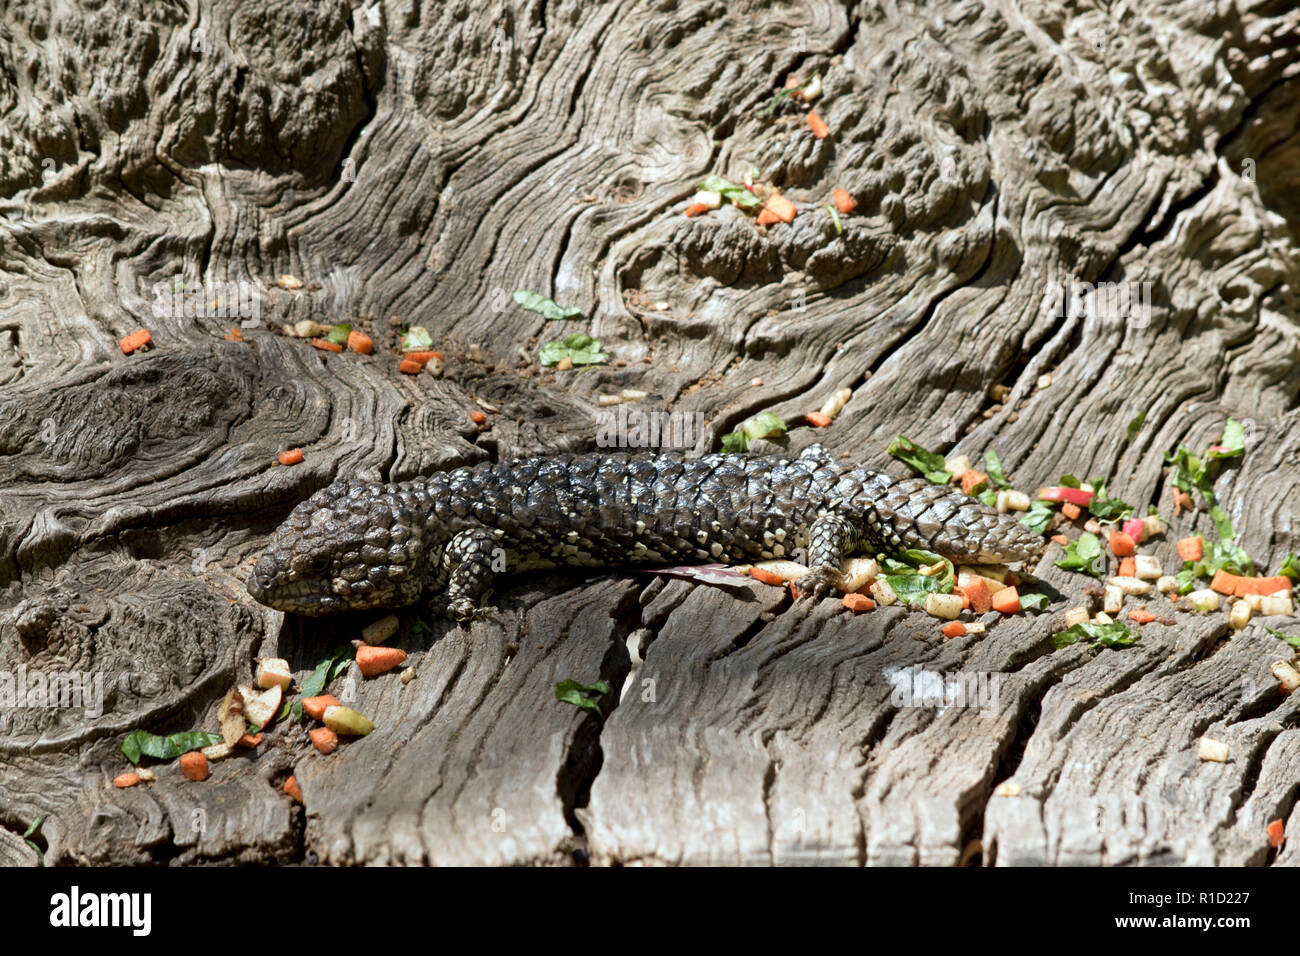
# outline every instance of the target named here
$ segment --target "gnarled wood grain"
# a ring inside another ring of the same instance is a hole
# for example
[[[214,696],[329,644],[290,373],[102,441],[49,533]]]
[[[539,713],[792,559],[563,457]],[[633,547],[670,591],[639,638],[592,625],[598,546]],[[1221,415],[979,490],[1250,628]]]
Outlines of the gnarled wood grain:
[[[42,815],[46,862],[604,863],[1296,863],[1295,841],[1271,853],[1263,827],[1279,817],[1298,827],[1296,701],[1279,698],[1268,664],[1289,651],[1266,631],[1178,613],[1122,652],[1051,648],[1054,617],[993,620],[987,635],[943,641],[930,617],[897,608],[851,617],[836,604],[797,607],[763,584],[738,592],[633,574],[532,576],[506,585],[498,614],[463,628],[404,614],[399,636],[418,678],[341,676],[332,689],[375,719],[376,733],[323,758],[290,721],[195,785],[166,763],[152,785],[114,790],[126,732],[214,728],[219,700],[263,656],[287,656],[300,678],[369,620],[290,621],[249,601],[242,580],[269,532],[296,502],[340,474],[397,480],[479,460],[595,447],[600,395],[641,389],[639,409],[704,415],[708,448],[750,414],[771,408],[794,424],[842,385],[854,395],[831,429],[792,428],[788,448],[822,440],[834,453],[888,467],[887,440],[898,431],[948,453],[995,449],[1026,490],[1068,473],[1105,476],[1114,495],[1169,512],[1165,450],[1212,443],[1229,415],[1246,422],[1249,450],[1215,487],[1245,546],[1268,569],[1300,546],[1300,308],[1299,14],[1283,2],[1125,5],[961,2],[374,2],[44,4],[18,0],[0,14],[0,671],[100,675],[104,705],[0,709],[0,862],[32,862],[20,832]],[[794,223],[762,229],[733,207],[687,219],[682,206],[709,172],[739,180],[752,167],[800,206]],[[916,671],[981,678],[998,690],[982,707],[900,706],[895,689]],[[1071,282],[1151,283],[1150,311],[1056,313],[1051,290]],[[612,362],[578,372],[541,369],[537,346],[576,329],[600,337]],[[303,320],[352,322],[374,337],[374,355],[322,353],[282,329]],[[447,358],[445,377],[397,374],[398,329],[425,325]],[[831,135],[817,140],[793,100],[763,115],[773,89],[816,71]],[[556,681],[610,682],[603,720],[554,700]],[[552,324],[512,303],[520,288],[584,309],[583,321]],[[1204,513],[1179,515],[1155,551],[1172,567],[1174,538],[1209,525]],[[1069,607],[1087,583],[1053,568],[1054,546],[1042,573]],[[1228,764],[1195,760],[1202,733],[1230,743]],[[858,201],[839,229],[823,206],[838,186]],[[207,301],[219,283],[252,311],[217,315]],[[117,340],[144,325],[154,349],[124,357]],[[297,446],[304,463],[279,468],[276,453]],[[306,806],[279,791],[293,772]],[[159,315],[160,288],[182,304]]]

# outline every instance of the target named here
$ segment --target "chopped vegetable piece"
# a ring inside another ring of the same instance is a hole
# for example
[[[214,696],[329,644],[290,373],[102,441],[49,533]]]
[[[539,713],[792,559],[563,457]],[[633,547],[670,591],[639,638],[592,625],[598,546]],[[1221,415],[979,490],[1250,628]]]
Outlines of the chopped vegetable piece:
[[[844,595],[842,602],[843,606],[854,612],[861,612],[873,610],[875,607],[875,603],[872,599],[865,595],[856,593],[849,593]]]
[[[808,124],[816,138],[823,139],[828,135],[830,131],[829,127],[821,117],[815,111],[808,113],[807,120]]]
[[[601,680],[592,685],[583,685],[572,679],[558,682],[555,691],[556,699],[588,711],[594,712],[598,717],[604,717],[600,705],[600,699],[610,693],[611,689],[609,684],[605,681]]]
[[[750,441],[778,436],[786,432],[786,424],[776,413],[768,411],[757,414],[746,420],[737,431],[724,435],[722,439],[722,451],[732,453],[742,453],[748,450]]]
[[[837,210],[842,214],[847,215],[853,212],[856,207],[856,201],[848,192],[841,188],[837,187],[833,191],[832,196],[832,200]]]
[[[1279,570],[1279,574],[1287,577],[1293,580],[1300,580],[1300,561],[1295,553],[1288,554]]]
[[[828,427],[831,423],[831,417],[819,411],[808,413],[805,417],[809,424],[819,428]]]
[[[1075,521],[1080,517],[1082,512],[1080,506],[1071,502],[1066,502],[1061,506],[1062,513],[1069,521]]]
[[[1048,504],[1040,501],[1033,501],[1027,513],[1020,518],[1020,523],[1037,533],[1041,534],[1046,532],[1054,519],[1054,512]]]
[[[423,371],[424,365],[423,363],[409,359],[402,359],[399,363],[399,373],[416,375]]]
[[[321,350],[339,353],[343,352],[343,345],[341,344],[329,341],[326,339],[319,338],[311,340],[311,344],[316,348]]]
[[[997,492],[995,501],[997,510],[1001,513],[1008,513],[1012,511],[1029,511],[1031,502],[1027,494],[1016,490],[1002,490]]]
[[[718,193],[722,198],[744,209],[753,209],[761,205],[761,200],[755,195],[743,186],[735,184],[719,176],[709,175],[698,187],[701,191]]]
[[[180,757],[178,763],[181,770],[186,778],[197,782],[206,780],[210,775],[210,771],[207,758],[200,752],[189,752]]]
[[[549,320],[569,320],[583,317],[583,310],[577,307],[561,307],[550,299],[537,293],[520,290],[513,293],[513,298],[516,303],[525,309],[539,313]]]
[[[1163,576],[1163,569],[1158,559],[1149,555],[1136,555],[1134,561],[1134,572],[1135,576],[1144,580],[1157,580]]]
[[[1136,608],[1129,612],[1128,617],[1135,622],[1139,624],[1145,624],[1157,620],[1156,615],[1145,608]]]
[[[360,736],[364,736],[373,731],[374,725],[368,718],[351,708],[340,706],[330,706],[324,711],[323,720],[327,727],[336,733]]]
[[[279,686],[283,690],[287,690],[292,682],[293,676],[286,659],[270,658],[263,658],[258,660],[255,675],[255,682],[259,688],[268,689],[272,686]]]
[[[1284,841],[1284,821],[1279,818],[1270,822],[1267,826],[1266,831],[1270,847],[1276,849],[1281,847]]]
[[[771,225],[783,220],[772,211],[765,208],[758,215],[756,221],[759,225]]]
[[[1204,613],[1218,610],[1221,604],[1220,595],[1211,589],[1201,589],[1192,591],[1186,595],[1186,599],[1194,610]]]
[[[279,464],[283,466],[290,466],[302,462],[304,457],[301,449],[290,449],[279,454],[277,459]]]
[[[993,593],[990,600],[992,609],[1004,614],[1015,614],[1022,610],[1019,594],[1015,587],[1008,587]]]
[[[256,734],[243,734],[236,743],[236,746],[247,749],[255,748],[263,741],[263,734],[259,732]]]
[[[434,359],[442,360],[444,357],[441,352],[429,350],[422,351],[408,351],[403,354],[402,359],[417,362],[422,366]]]
[[[608,356],[601,351],[601,341],[583,333],[574,333],[561,340],[554,340],[543,345],[539,352],[539,361],[544,366],[558,365],[564,359],[569,359],[573,365],[587,365],[600,364],[607,361]]]
[[[224,337],[226,341],[237,342],[243,342],[242,330],[238,327],[232,327],[231,331]]]
[[[960,478],[962,491],[969,495],[975,494],[977,490],[984,486],[988,480],[988,475],[970,468]]]
[[[333,695],[326,694],[307,698],[301,701],[303,711],[311,718],[317,720],[323,720],[325,710],[332,706],[339,706],[339,702]]]
[[[1121,526],[1121,530],[1132,538],[1135,543],[1141,543],[1146,539],[1147,535],[1146,526],[1143,519],[1126,519]]]
[[[429,332],[422,326],[411,326],[403,332],[400,348],[404,352],[418,352],[432,349],[433,341]]]
[[[1126,441],[1130,443],[1135,439],[1146,419],[1147,411],[1144,410],[1128,423],[1126,430]]]
[[[1289,577],[1278,575],[1280,576],[1242,578],[1241,582],[1245,582],[1245,590],[1239,593],[1249,593],[1265,596],[1284,591],[1289,591],[1292,587],[1292,583]]]
[[[784,578],[778,574],[755,567],[750,567],[749,572],[750,576],[762,583],[774,586],[782,587],[786,583]]]
[[[693,217],[709,211],[710,207],[703,203],[695,203],[685,208],[685,215],[688,217]]]
[[[349,350],[362,354],[371,354],[373,351],[373,341],[369,336],[362,332],[354,330],[347,335],[347,346]]]
[[[295,776],[291,775],[283,784],[283,792],[289,796],[296,802],[303,803],[303,794]]]
[[[1259,612],[1262,616],[1293,616],[1294,608],[1290,592],[1278,592],[1261,598]]]
[[[768,199],[764,207],[764,211],[769,211],[782,221],[790,224],[797,215],[797,208],[794,203],[787,199],[779,193],[773,193]]]
[[[1050,537],[1050,540],[1061,545],[1068,545],[1069,539],[1067,535],[1063,534],[1058,534]]]
[[[1073,625],[1052,636],[1054,647],[1058,650],[1070,646],[1082,639],[1091,639],[1104,646],[1112,648],[1131,645],[1139,639],[1123,622],[1108,621],[1087,621]]]
[[[338,345],[342,347],[346,345],[352,330],[352,326],[347,323],[340,323],[332,326],[325,337],[326,341]]]
[[[1109,546],[1112,553],[1119,557],[1132,557],[1136,552],[1136,544],[1131,536],[1121,531],[1112,531],[1109,536]]]
[[[1238,576],[1231,574],[1224,570],[1219,570],[1215,572],[1212,582],[1210,585],[1210,589],[1224,595],[1232,595],[1236,593],[1239,579]]]
[[[120,348],[123,354],[129,355],[151,344],[151,335],[147,330],[142,328],[120,340]]]
[[[363,676],[368,678],[378,676],[395,668],[405,661],[407,657],[406,652],[396,648],[366,645],[357,648],[356,661]]]
[[[1092,502],[1095,496],[1093,492],[1071,487],[1053,486],[1039,489],[1038,500],[1044,501],[1067,502],[1087,508]]]
[[[1078,540],[1066,546],[1063,560],[1055,562],[1056,566],[1066,570],[1080,571],[1090,575],[1097,576],[1101,573],[1095,566],[1095,561],[1102,556],[1103,552],[1099,538],[1091,532],[1084,532]]]
[[[367,625],[362,631],[362,639],[366,644],[378,645],[383,643],[395,634],[399,626],[397,615],[389,614]]]
[[[1228,618],[1229,624],[1234,630],[1241,630],[1245,628],[1251,619],[1252,614],[1252,610],[1249,603],[1245,601],[1237,601],[1231,607]]]
[[[1067,628],[1071,627],[1077,624],[1086,623],[1089,619],[1089,613],[1086,607],[1081,606],[1068,610],[1063,617]]]
[[[987,613],[992,607],[992,592],[986,579],[975,575],[969,584],[959,590],[969,598],[971,610],[977,614]]]
[[[121,750],[133,764],[138,764],[141,756],[147,756],[162,760],[173,759],[189,751],[222,742],[222,736],[205,732],[183,732],[164,737],[159,737],[142,730],[137,730],[127,735],[121,746]]]
[[[941,631],[946,638],[954,638],[964,636],[967,632],[966,626],[961,621],[953,621],[943,626]]]
[[[141,778],[138,772],[131,771],[120,774],[114,778],[113,784],[116,788],[123,789],[135,786],[140,782]]]
[[[1226,743],[1207,737],[1201,737],[1198,742],[1198,758],[1203,761],[1220,762],[1227,762],[1229,755],[1229,748]]]
[[[902,435],[897,435],[890,444],[888,453],[904,462],[933,483],[946,484],[952,480],[952,476],[946,468],[946,463],[942,455],[925,450],[914,442]]]
[[[1132,578],[1136,578],[1136,563],[1133,557],[1129,556],[1122,559],[1119,566],[1117,576],[1121,577]]]
[[[883,578],[879,578],[869,586],[869,590],[872,597],[880,606],[891,606],[897,602],[898,598],[896,593],[888,581]]]
[[[314,747],[322,754],[329,755],[337,749],[339,742],[338,734],[329,727],[320,727],[309,730],[309,737]]]
[[[962,601],[960,595],[949,593],[942,593],[932,592],[925,595],[924,610],[932,616],[950,620],[957,618],[962,610]]]
[[[486,416],[484,412],[476,410],[470,414],[471,421],[477,424],[482,424],[486,422]]]

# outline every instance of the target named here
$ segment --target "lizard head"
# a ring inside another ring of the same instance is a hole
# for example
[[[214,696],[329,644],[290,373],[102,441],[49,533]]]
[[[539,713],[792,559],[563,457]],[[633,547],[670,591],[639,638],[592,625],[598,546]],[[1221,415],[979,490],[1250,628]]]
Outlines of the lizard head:
[[[313,617],[368,608],[404,606],[417,600],[423,587],[425,567],[421,516],[418,502],[411,493],[391,485],[340,480],[321,490],[296,507],[274,533],[268,547],[257,562],[247,582],[248,592],[259,602],[279,610]]]

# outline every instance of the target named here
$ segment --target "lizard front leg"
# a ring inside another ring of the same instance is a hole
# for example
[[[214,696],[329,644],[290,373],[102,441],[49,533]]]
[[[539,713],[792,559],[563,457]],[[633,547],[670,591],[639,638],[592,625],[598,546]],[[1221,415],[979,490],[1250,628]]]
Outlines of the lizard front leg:
[[[443,574],[447,575],[446,593],[441,596],[449,616],[457,620],[463,621],[475,616],[479,602],[490,590],[496,571],[494,563],[499,553],[497,537],[492,531],[485,529],[470,529],[457,534],[445,547],[442,560]]]
[[[831,596],[842,583],[840,569],[841,559],[856,550],[859,536],[853,521],[841,514],[833,512],[819,516],[808,529],[808,572],[793,583],[801,599],[821,599]]]

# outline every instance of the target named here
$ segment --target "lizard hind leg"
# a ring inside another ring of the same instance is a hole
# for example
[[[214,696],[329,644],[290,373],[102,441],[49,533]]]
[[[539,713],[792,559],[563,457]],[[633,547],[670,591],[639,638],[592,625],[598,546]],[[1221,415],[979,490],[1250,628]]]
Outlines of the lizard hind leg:
[[[819,516],[808,529],[808,572],[793,582],[801,600],[808,598],[818,600],[832,596],[842,583],[840,568],[842,558],[854,552],[857,548],[860,536],[858,529],[852,520],[840,513],[832,512]]]

